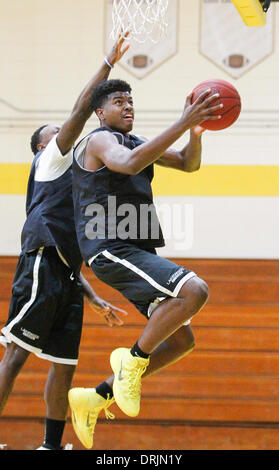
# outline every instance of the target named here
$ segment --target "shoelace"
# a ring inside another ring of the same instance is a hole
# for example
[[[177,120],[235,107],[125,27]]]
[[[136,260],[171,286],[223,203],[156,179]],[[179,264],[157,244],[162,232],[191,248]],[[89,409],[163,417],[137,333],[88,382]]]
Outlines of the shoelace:
[[[115,415],[107,409],[115,402],[115,399],[113,398],[110,399],[108,393],[106,403],[103,409],[105,413],[106,419],[111,419],[111,420],[115,419]]]
[[[137,368],[138,369],[133,369],[129,371],[128,381],[129,381],[128,391],[131,398],[138,398],[139,395],[141,391],[141,378],[142,376],[145,372],[147,368],[147,365],[144,365]]]

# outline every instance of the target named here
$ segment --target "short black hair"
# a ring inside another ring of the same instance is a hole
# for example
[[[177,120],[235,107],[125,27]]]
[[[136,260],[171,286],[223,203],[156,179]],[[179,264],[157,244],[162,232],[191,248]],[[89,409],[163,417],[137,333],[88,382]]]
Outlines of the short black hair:
[[[91,106],[95,112],[98,108],[101,108],[103,104],[110,94],[117,92],[127,92],[131,93],[132,89],[130,85],[126,82],[122,80],[118,79],[109,80],[100,82],[93,90],[91,94]]]
[[[40,142],[40,134],[43,129],[49,125],[44,125],[35,131],[31,138],[31,142],[30,143],[31,149],[34,155],[35,155],[39,152],[38,151],[37,147]]]

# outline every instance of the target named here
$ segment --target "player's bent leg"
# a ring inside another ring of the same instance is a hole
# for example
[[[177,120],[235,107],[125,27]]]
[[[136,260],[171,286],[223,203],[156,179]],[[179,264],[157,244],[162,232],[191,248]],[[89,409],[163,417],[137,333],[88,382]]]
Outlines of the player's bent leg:
[[[10,394],[15,380],[18,374],[24,365],[30,353],[30,352],[22,348],[14,343],[8,343],[5,353],[2,360],[0,364],[0,415]]]
[[[157,347],[150,356],[150,361],[148,366],[141,379],[143,379],[169,366],[191,353],[195,347],[195,338],[190,324],[188,325],[184,325],[180,328],[171,336]],[[112,375],[104,382],[111,388],[113,387],[114,375]]]
[[[94,442],[94,434],[95,428],[99,414],[103,410],[107,419],[114,419],[114,416],[108,409],[115,400],[112,398],[105,399],[96,392],[96,389],[84,388],[74,388],[69,391],[69,403],[72,414],[72,421],[73,427],[77,436],[81,442],[87,449],[92,449]]]
[[[85,447],[89,449],[93,447],[93,436],[98,417],[101,411],[104,409],[107,419],[114,419],[114,415],[107,410],[115,401],[114,397],[106,400],[98,393],[95,388],[75,388],[69,391],[69,401],[72,412],[72,421],[74,429],[79,439]],[[155,373],[176,362],[192,352],[195,346],[195,341],[191,326],[183,326],[157,348],[150,356],[150,362],[146,370],[142,376],[142,380]],[[113,388],[114,374],[107,379],[105,383],[111,388]]]
[[[116,399],[117,404],[123,412],[129,416],[133,417],[137,416],[140,410],[141,381],[141,377],[144,373],[150,360],[132,356],[130,350],[125,348],[120,348],[112,352],[110,360],[112,368],[114,372],[113,391],[115,397],[106,400],[96,392],[96,389],[74,388],[69,392],[69,402],[72,413],[72,423],[75,431],[79,439],[85,447],[89,449],[93,447],[93,440],[96,423],[100,412],[104,410],[107,418],[113,419],[115,417],[107,410]]]
[[[94,432],[100,412],[104,410],[107,419],[114,419],[114,415],[108,409],[115,401],[114,397],[105,399],[98,393],[95,388],[73,388],[69,393],[69,402],[72,413],[72,422],[76,435],[84,446],[90,450],[93,446]],[[183,326],[157,348],[150,356],[150,362],[146,370],[142,375],[142,379],[146,378],[160,370],[178,361],[190,353],[195,348],[195,341],[191,326]],[[111,375],[105,382],[111,390],[112,389],[115,375]]]
[[[153,313],[149,321],[137,343],[140,350],[147,358],[133,356],[130,350],[125,348],[119,348],[112,352],[110,359],[111,365],[114,375],[113,391],[116,402],[120,409],[127,415],[132,417],[137,416],[140,410],[141,386],[141,379],[149,364],[150,360],[148,357],[165,341],[177,331],[185,322],[190,320],[195,314],[199,312],[208,299],[208,287],[204,281],[195,276],[186,282],[181,289],[177,298],[170,298],[162,302]]]
[[[142,377],[144,379],[182,359],[193,351],[195,347],[195,339],[190,325],[180,327],[172,336],[158,346],[153,352],[150,357],[150,362],[148,367]]]
[[[115,399],[120,409],[129,416],[133,417],[138,415],[140,410],[141,386],[141,379],[147,377],[161,369],[166,367],[180,359],[191,352],[195,346],[193,333],[189,325],[180,328],[170,337],[158,346],[152,353],[149,359],[145,359],[132,356],[130,350],[125,348],[119,348],[112,352],[111,357],[111,365],[114,372],[114,378],[109,378],[107,382],[110,386],[113,382],[113,390]]]
[[[168,338],[184,324],[200,311],[207,301],[209,294],[209,290],[207,284],[201,279],[196,276],[192,278],[184,284],[179,293],[177,298],[169,298],[161,302],[153,313],[141,336],[138,341],[139,346],[146,354],[150,354],[164,341]]]

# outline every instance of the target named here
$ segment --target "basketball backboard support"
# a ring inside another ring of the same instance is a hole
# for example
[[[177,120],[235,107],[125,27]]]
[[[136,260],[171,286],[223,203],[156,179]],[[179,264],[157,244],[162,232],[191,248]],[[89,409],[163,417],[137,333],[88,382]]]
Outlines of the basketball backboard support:
[[[271,6],[266,19],[266,23],[263,27],[255,28],[248,28],[243,22],[231,2],[225,2],[221,0],[217,0],[213,3],[206,0],[200,0],[200,53],[225,72],[234,79],[238,79],[269,57],[274,51],[274,32],[275,26],[274,17],[274,5]]]
[[[267,12],[272,1],[279,1],[277,0],[231,0],[234,5],[238,11],[243,21],[247,26],[254,27],[264,26],[266,23],[266,18]]]

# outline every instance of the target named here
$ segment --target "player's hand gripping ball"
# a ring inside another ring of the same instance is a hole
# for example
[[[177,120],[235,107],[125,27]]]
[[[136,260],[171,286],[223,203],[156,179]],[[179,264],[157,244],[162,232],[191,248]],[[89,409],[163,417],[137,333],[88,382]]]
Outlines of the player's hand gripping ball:
[[[239,93],[233,85],[223,80],[214,79],[205,81],[196,86],[193,92],[192,103],[196,101],[200,94],[209,89],[211,89],[211,93],[207,96],[211,96],[214,94],[219,93],[220,97],[213,105],[217,105],[222,103],[224,107],[220,110],[216,111],[214,114],[223,116],[221,119],[217,120],[204,121],[201,125],[204,129],[212,130],[213,131],[222,130],[229,127],[237,121],[241,112],[241,99]]]

